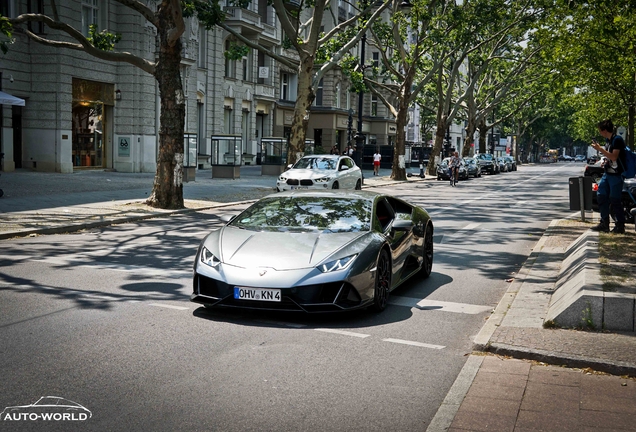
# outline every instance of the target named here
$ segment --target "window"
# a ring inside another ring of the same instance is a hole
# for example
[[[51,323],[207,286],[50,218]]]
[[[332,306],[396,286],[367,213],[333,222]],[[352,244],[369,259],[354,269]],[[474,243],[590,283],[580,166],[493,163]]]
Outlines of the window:
[[[253,66],[252,53],[250,50],[245,58],[244,56],[242,60],[243,77],[243,81],[249,82],[253,82]]]
[[[226,134],[230,134],[234,132],[234,127],[233,112],[230,106],[225,106],[224,113],[224,131]]]
[[[379,69],[379,52],[373,52],[372,55],[373,67],[377,69],[378,67]]]
[[[225,77],[230,78],[236,78],[236,64],[235,60],[231,60],[226,57],[225,60]],[[229,40],[228,39],[225,43],[225,50],[228,51],[230,50],[230,45],[231,45]]]
[[[373,94],[371,97],[371,116],[377,116],[378,114],[378,99],[377,95]]]
[[[0,14],[3,16],[11,18],[15,17],[15,7],[14,0],[0,0]]]
[[[35,14],[43,14],[43,0],[29,0],[27,4],[27,12]],[[44,23],[40,22],[29,22],[28,27],[30,31],[36,34],[44,34]]]
[[[316,95],[314,103],[315,103],[315,106],[322,106],[323,104],[323,79],[321,79],[319,83],[316,91]]]
[[[280,95],[281,100],[288,100],[289,93],[289,75],[286,73],[281,73],[281,97]]]
[[[98,0],[82,0],[82,31],[83,35],[87,37],[89,34],[89,25],[98,25],[98,11],[99,13],[98,5]]]
[[[335,106],[336,108],[340,108],[341,106],[341,84],[339,83],[337,83],[335,89]]]

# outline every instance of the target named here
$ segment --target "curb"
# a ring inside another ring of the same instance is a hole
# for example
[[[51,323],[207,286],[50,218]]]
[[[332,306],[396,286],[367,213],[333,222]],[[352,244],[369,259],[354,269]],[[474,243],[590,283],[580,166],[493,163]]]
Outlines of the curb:
[[[199,211],[257,202],[257,199],[234,202],[223,203],[192,209],[184,209],[168,210],[144,215],[120,217],[108,220],[91,222],[85,222],[54,227],[32,229],[17,231],[0,232],[0,240],[27,237],[33,235],[46,235],[67,233],[71,233],[89,229],[150,219],[177,214],[185,214]],[[425,179],[418,178],[397,181],[389,180],[382,180],[382,183],[374,185],[363,185],[362,188],[383,187],[389,185],[413,182],[425,181]]]

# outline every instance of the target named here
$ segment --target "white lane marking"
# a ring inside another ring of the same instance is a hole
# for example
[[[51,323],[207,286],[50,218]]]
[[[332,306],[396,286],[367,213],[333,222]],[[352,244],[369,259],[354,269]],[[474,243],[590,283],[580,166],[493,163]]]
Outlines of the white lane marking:
[[[445,346],[429,344],[418,342],[398,339],[386,338],[388,339],[383,339],[383,341],[401,344],[414,346],[427,348],[436,349],[440,350],[445,348]]]
[[[480,223],[474,223],[470,224],[459,230],[461,231],[465,231],[472,230],[476,228],[482,224]]]
[[[432,310],[456,313],[477,314],[492,310],[493,306],[476,305],[460,303],[439,301],[430,300],[396,296],[389,297],[389,303],[398,306],[404,306],[412,308],[416,307],[417,308],[427,310]]]
[[[106,300],[113,301],[119,301],[122,299],[120,298],[115,298],[117,297],[99,295],[87,294],[83,294],[82,297],[86,297],[90,298]]]
[[[452,239],[461,236],[465,236],[467,231],[473,230],[481,225],[481,223],[472,223],[460,229],[446,235],[446,234],[442,235],[442,238],[439,244],[445,244],[445,241],[447,238]]]
[[[345,331],[333,329],[316,328],[318,329],[314,329],[314,330],[322,332],[331,333],[354,337],[363,338],[369,337],[371,335]]]
[[[188,307],[176,306],[164,304],[150,303],[147,305],[157,307],[173,309],[180,310],[186,310],[190,309]]]

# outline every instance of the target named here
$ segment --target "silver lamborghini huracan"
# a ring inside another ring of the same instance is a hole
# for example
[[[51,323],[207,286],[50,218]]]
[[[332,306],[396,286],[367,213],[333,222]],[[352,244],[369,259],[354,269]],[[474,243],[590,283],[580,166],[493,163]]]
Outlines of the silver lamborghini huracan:
[[[392,196],[366,191],[296,191],[280,193],[263,198],[230,220],[225,226],[208,234],[200,245],[195,259],[192,301],[209,307],[218,306],[291,311],[322,312],[349,310],[368,307],[381,312],[386,306],[390,292],[410,277],[416,275],[426,279],[431,273],[433,261],[433,223],[425,210]]]

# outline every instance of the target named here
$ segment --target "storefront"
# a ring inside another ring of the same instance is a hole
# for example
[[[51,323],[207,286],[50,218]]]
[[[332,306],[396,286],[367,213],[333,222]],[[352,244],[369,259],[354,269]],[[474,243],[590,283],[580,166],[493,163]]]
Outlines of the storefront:
[[[107,168],[109,150],[108,145],[109,141],[105,135],[109,129],[105,126],[109,123],[108,113],[112,112],[111,108],[114,104],[114,84],[109,84],[73,78],[72,127],[72,162],[74,169],[89,168]]]

